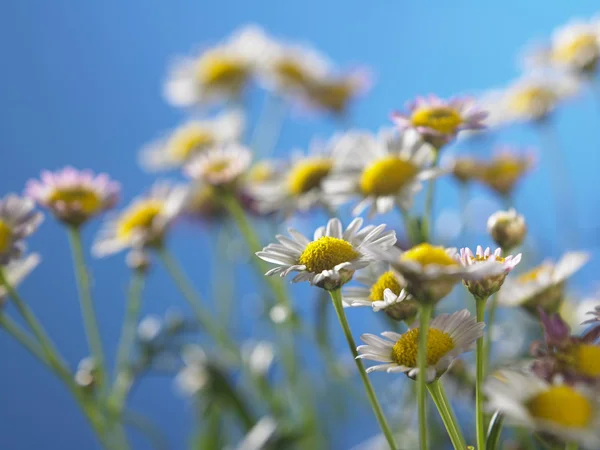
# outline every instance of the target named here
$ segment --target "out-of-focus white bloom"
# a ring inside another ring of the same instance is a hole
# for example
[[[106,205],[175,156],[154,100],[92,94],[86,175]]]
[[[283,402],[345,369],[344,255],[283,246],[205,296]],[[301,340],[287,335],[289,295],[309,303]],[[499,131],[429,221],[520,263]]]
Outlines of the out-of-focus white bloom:
[[[38,253],[33,253],[24,257],[12,261],[2,269],[7,282],[12,288],[16,288],[37,266],[40,262],[41,259]],[[8,293],[4,285],[0,284],[0,306],[6,299]]]
[[[143,148],[140,154],[140,164],[149,171],[160,171],[180,167],[191,160],[194,156],[210,148],[238,140],[243,132],[244,124],[244,115],[238,111],[231,111],[211,119],[193,119],[186,122]]]
[[[275,323],[279,324],[283,323],[289,319],[290,315],[290,309],[282,305],[275,305],[270,309],[269,314],[270,319]]]
[[[206,355],[200,346],[196,345],[187,345],[182,352],[182,358],[185,365],[176,376],[174,381],[177,388],[183,395],[191,397],[197,394],[206,384],[209,380],[209,375],[206,366]]]
[[[227,145],[216,147],[198,155],[187,164],[185,168],[185,173],[194,180],[205,183],[212,186],[219,186],[228,185],[235,182],[247,170],[251,163],[252,155],[249,149],[239,144],[227,144]]]
[[[21,256],[25,249],[24,239],[35,231],[43,219],[42,214],[34,210],[35,206],[34,202],[30,199],[26,198],[22,198],[14,194],[9,194],[0,199],[0,265],[5,265],[11,261]]]
[[[142,319],[138,325],[137,331],[137,335],[139,340],[146,343],[152,341],[161,333],[163,325],[161,317],[154,315],[148,315]]]
[[[238,445],[235,450],[262,450],[275,433],[277,428],[277,422],[272,418],[267,416],[260,419],[246,435],[242,441]]]
[[[270,368],[275,357],[275,349],[272,343],[267,341],[260,341],[258,342],[251,342],[244,346],[243,352],[248,366],[253,374],[262,376],[266,374]]]

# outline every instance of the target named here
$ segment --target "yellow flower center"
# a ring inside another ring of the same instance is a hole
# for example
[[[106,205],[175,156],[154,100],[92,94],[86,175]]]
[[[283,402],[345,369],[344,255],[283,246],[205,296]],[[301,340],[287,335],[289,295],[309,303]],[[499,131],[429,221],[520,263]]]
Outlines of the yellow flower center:
[[[355,93],[356,90],[354,85],[351,80],[341,79],[327,82],[319,83],[310,90],[312,100],[325,109],[334,112],[339,113],[344,111],[349,101]]]
[[[567,42],[554,48],[552,54],[552,58],[556,61],[562,63],[573,63],[581,55],[590,55],[590,59],[597,58],[600,54],[600,47],[596,35],[592,33],[582,33],[582,34]]]
[[[7,223],[0,219],[0,253],[6,252],[10,247],[12,240],[12,229]]]
[[[537,395],[531,399],[526,403],[526,407],[531,415],[536,418],[550,421],[565,427],[583,428],[589,425],[593,416],[593,409],[591,404],[587,398],[568,386],[552,386],[548,390]]]
[[[299,163],[290,170],[287,181],[289,192],[294,195],[300,195],[306,193],[312,189],[320,187],[322,181],[330,172],[332,165],[332,161],[328,159],[314,159],[310,160],[306,160]]]
[[[89,215],[96,213],[102,208],[102,198],[93,190],[83,187],[73,187],[71,188],[55,189],[49,196],[48,200],[52,203],[63,202],[68,205],[77,204],[82,212]]]
[[[460,114],[456,109],[448,107],[441,106],[439,107],[428,107],[420,108],[413,112],[411,119],[412,124],[416,127],[418,126],[427,127],[443,134],[454,134],[459,126],[463,123],[463,119]]]
[[[296,59],[288,58],[282,58],[275,66],[275,70],[282,79],[284,83],[288,84],[294,87],[307,87],[312,81],[312,75],[306,71],[301,63],[299,63]]]
[[[230,165],[231,161],[228,159],[216,159],[208,164],[204,168],[204,174],[211,174],[215,175],[220,173],[226,170]]]
[[[162,212],[164,205],[163,203],[155,199],[149,199],[132,206],[129,210],[125,211],[117,224],[116,235],[119,240],[127,241],[136,230],[146,230],[150,228],[155,218]]]
[[[339,264],[351,261],[359,257],[360,253],[355,250],[350,243],[342,239],[326,236],[324,236],[308,244],[299,259],[299,263],[306,266],[307,270],[314,273],[320,273],[325,270],[330,270]]]
[[[518,276],[518,281],[522,283],[526,283],[536,281],[538,278],[547,268],[545,265],[541,265],[537,267],[522,274]]]
[[[542,86],[532,86],[519,90],[513,94],[510,100],[510,105],[517,113],[524,114],[535,114],[546,113],[553,107],[557,100],[556,94],[551,90]]]
[[[198,82],[208,87],[222,88],[229,89],[236,91],[240,89],[248,79],[250,72],[248,65],[244,60],[228,55],[219,54],[219,52],[212,52],[203,55],[197,63],[196,70],[196,77]]]
[[[580,344],[576,346],[575,351],[576,364],[578,372],[590,377],[600,377],[600,347],[588,344]]]
[[[363,194],[381,196],[392,195],[396,194],[404,188],[408,183],[412,181],[420,169],[410,162],[395,156],[387,156],[369,165],[363,172],[360,179],[360,187]]]
[[[178,161],[185,162],[194,154],[200,150],[205,149],[215,143],[214,135],[209,130],[204,127],[194,124],[175,131],[175,132],[169,140],[167,147],[172,156]]]
[[[391,271],[387,271],[379,277],[377,281],[372,285],[370,293],[369,300],[374,301],[380,301],[384,299],[384,293],[385,289],[390,289],[395,295],[399,295],[402,289],[396,275]]]
[[[419,328],[413,328],[403,334],[393,347],[392,352],[392,360],[398,364],[410,367],[416,367],[417,363]],[[448,333],[435,328],[430,328],[427,334],[427,356],[426,358],[427,366],[436,365],[441,358],[454,348],[454,342]]]
[[[427,243],[423,243],[418,245],[403,253],[400,260],[407,261],[414,261],[424,267],[430,265],[450,266],[454,265],[458,265],[458,263],[455,259],[448,255],[444,247],[438,246],[433,246]]]
[[[276,172],[272,164],[266,161],[262,161],[255,164],[250,168],[246,176],[246,179],[251,182],[262,183],[271,180],[274,176]]]

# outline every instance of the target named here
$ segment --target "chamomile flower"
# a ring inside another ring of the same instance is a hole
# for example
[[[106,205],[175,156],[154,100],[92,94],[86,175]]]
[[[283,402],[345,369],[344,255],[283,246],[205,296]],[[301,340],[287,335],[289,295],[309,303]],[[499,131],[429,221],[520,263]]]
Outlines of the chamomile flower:
[[[577,75],[587,75],[596,72],[600,58],[600,20],[596,18],[589,20],[574,20],[557,29],[552,33],[551,40],[546,46],[534,49],[526,55],[526,62],[534,66],[550,66],[560,70],[565,70]]]
[[[250,166],[252,155],[249,149],[239,144],[230,144],[210,149],[197,156],[188,163],[184,170],[189,177],[199,182],[205,183],[212,186],[221,187],[229,186],[235,183],[244,173]]]
[[[564,101],[578,92],[580,84],[575,78],[562,74],[550,74],[535,72],[526,75],[514,81],[510,85],[503,89],[492,91],[482,96],[481,103],[485,109],[490,111],[490,116],[494,118],[494,122],[488,121],[490,127],[503,125],[514,122],[540,121],[547,117]]]
[[[333,165],[333,159],[328,146],[323,147],[313,144],[309,153],[293,152],[290,162],[286,168],[271,171],[268,176],[261,179],[247,180],[246,187],[247,191],[254,201],[258,211],[265,213],[279,211],[286,217],[297,211],[307,211],[315,207],[327,205],[323,190],[323,182],[330,173]]]
[[[42,214],[34,210],[35,204],[31,199],[20,197],[14,194],[9,194],[0,199],[0,266],[6,265],[10,261],[20,257],[25,248],[24,239],[36,230],[43,219]]]
[[[348,110],[350,102],[359,95],[365,93],[371,84],[369,74],[364,70],[358,70],[345,74],[328,76],[322,79],[315,79],[309,86],[307,94],[309,104],[317,109],[326,111],[338,115],[342,115]]]
[[[484,391],[488,397],[490,410],[498,410],[502,412],[508,423],[518,426],[550,434],[566,442],[576,442],[591,450],[599,448],[600,444],[600,405],[597,391],[590,390],[583,385],[569,385],[561,382],[549,383],[533,375],[507,371],[502,371],[495,377],[490,378],[484,386]]]
[[[179,107],[202,106],[238,99],[256,72],[261,60],[260,55],[264,51],[266,42],[252,26],[236,32],[227,39],[192,56],[181,58],[171,66],[164,88],[164,94],[167,100],[171,105]]]
[[[480,130],[485,128],[484,120],[488,113],[481,109],[469,98],[455,98],[448,100],[444,100],[434,95],[428,97],[418,97],[407,105],[408,112],[393,112],[392,119],[401,130],[410,129],[416,129],[424,138],[438,149],[456,137],[461,130]]]
[[[464,266],[460,263],[456,249],[449,249],[424,243],[416,246],[405,252],[395,255],[389,252],[391,266],[402,275],[407,284],[406,289],[418,302],[431,303],[436,303],[450,293],[454,286],[461,281],[475,281],[498,275],[505,271],[504,267],[494,261],[485,261],[481,263]]]
[[[312,241],[293,229],[288,229],[291,239],[282,235],[275,236],[280,243],[270,244],[257,254],[259,258],[279,266],[268,271],[266,276],[277,275],[284,277],[293,272],[298,272],[291,282],[309,281],[313,285],[329,290],[337,289],[350,280],[356,270],[363,268],[373,262],[376,255],[384,253],[396,243],[396,236],[394,231],[385,231],[385,225],[374,226],[370,225],[361,229],[363,219],[355,218],[343,232],[340,220],[336,218],[316,230]]]
[[[442,314],[434,318],[429,325],[427,340],[426,381],[431,382],[442,376],[460,355],[471,350],[477,340],[483,336],[484,323],[476,321],[467,310],[463,310],[450,314]],[[383,363],[365,369],[369,373],[375,371],[384,371],[388,373],[406,373],[411,379],[416,379],[419,372],[417,364],[419,324],[416,320],[406,333],[401,334],[389,331],[382,333],[383,338],[370,334],[362,334],[361,339],[366,345],[358,346],[359,358],[377,361]]]
[[[359,215],[367,208],[369,217],[388,212],[395,206],[407,210],[411,207],[415,193],[422,188],[422,181],[433,178],[441,174],[440,170],[428,168],[434,159],[433,147],[421,140],[415,133],[407,133],[397,136],[385,132],[377,136],[364,132],[353,131],[346,134],[338,140],[335,148],[336,158],[335,166],[323,185],[327,197],[333,204],[340,204],[356,199],[361,199],[353,210],[353,215]]]
[[[41,205],[47,208],[63,223],[74,226],[78,226],[105,211],[114,207],[117,203],[120,191],[120,184],[110,178],[105,174],[96,175],[88,170],[79,171],[71,167],[67,167],[57,172],[42,171],[40,180],[31,180],[26,184],[25,195]]]
[[[508,307],[515,307],[520,306],[536,316],[538,307],[549,313],[556,312],[563,300],[566,280],[586,264],[589,259],[589,254],[584,252],[567,252],[556,264],[548,261],[514,279],[507,280],[499,294],[499,304]]]
[[[499,273],[473,280],[464,280],[464,284],[472,295],[479,299],[486,299],[501,288],[508,274],[521,261],[521,254],[502,257],[502,251],[499,247],[493,253],[489,247],[484,250],[481,246],[478,246],[475,254],[468,248],[462,248],[460,251],[460,261],[463,266],[467,267],[488,262],[489,261],[494,261],[504,269]]]
[[[33,253],[22,258],[13,260],[5,266],[2,269],[7,282],[12,288],[16,288],[37,266],[40,262],[40,258],[39,254]],[[8,296],[8,293],[4,285],[0,284],[0,305],[2,305]]]
[[[516,185],[533,166],[535,162],[532,152],[524,152],[521,156],[513,148],[505,146],[499,149],[490,161],[480,165],[480,169],[477,176],[478,180],[489,187],[502,196],[508,196],[513,192]]]
[[[450,165],[452,174],[455,179],[461,184],[465,184],[477,178],[479,174],[481,167],[481,163],[472,157],[464,156],[466,157],[457,157],[452,160]]]
[[[188,194],[188,188],[181,186],[172,186],[166,183],[156,183],[148,194],[134,199],[126,209],[110,217],[105,223],[92,247],[92,251],[96,256],[101,257],[118,252],[127,248],[143,248],[156,246],[161,244],[171,223],[180,213]]]
[[[358,272],[354,279],[363,286],[357,287],[348,287],[343,290],[343,303],[345,307],[369,306],[376,312],[383,310],[392,318],[396,320],[412,320],[418,312],[418,305],[408,294],[404,289],[404,281],[391,269],[387,263],[376,262]]]
[[[237,141],[243,132],[244,122],[243,115],[239,112],[228,112],[212,119],[199,120],[195,119],[188,121],[156,141],[151,143],[142,149],[140,156],[140,161],[143,167],[150,171],[161,171],[180,167],[191,160],[194,156],[208,149],[219,145]]]

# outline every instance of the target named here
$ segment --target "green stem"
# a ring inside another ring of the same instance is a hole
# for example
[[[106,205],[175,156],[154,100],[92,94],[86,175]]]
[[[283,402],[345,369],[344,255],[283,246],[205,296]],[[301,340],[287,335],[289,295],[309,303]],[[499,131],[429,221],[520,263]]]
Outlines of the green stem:
[[[47,359],[38,343],[33,339],[14,321],[3,312],[0,312],[0,326],[28,351],[48,368],[53,371],[54,369]]]
[[[427,384],[427,388],[438,410],[455,450],[462,450],[466,449],[466,443],[456,422],[454,415],[450,413],[450,405],[445,402],[445,395],[442,395],[443,387],[439,379]]]
[[[123,415],[123,421],[127,424],[139,430],[143,434],[144,434],[151,443],[155,450],[168,450],[169,446],[168,440],[164,436],[157,426],[142,415],[131,411],[125,411]]]
[[[476,425],[477,447],[479,449],[484,449],[486,437],[485,432],[485,422],[483,410],[483,397],[482,386],[484,378],[484,356],[483,336],[477,340],[476,347]],[[476,304],[476,317],[478,322],[485,322],[485,307],[487,298],[475,298]]]
[[[68,227],[68,234],[72,252],[75,269],[80,302],[89,348],[95,364],[97,368],[98,378],[97,384],[101,389],[107,380],[104,354],[99,330],[94,309],[93,299],[92,299],[88,272],[86,266],[79,227]]]
[[[578,450],[578,446],[577,442],[570,442],[565,445],[565,450]]]
[[[504,416],[499,412],[501,411],[496,411],[492,417],[489,427],[488,432],[485,450],[497,450],[503,426],[504,420]]]
[[[435,190],[436,180],[432,179],[433,180],[429,180],[426,195],[423,219],[421,224],[422,230],[421,235],[424,242],[431,242],[430,228],[433,218],[433,211],[435,194]],[[438,166],[440,153],[438,149],[436,149],[433,163],[431,168],[435,168]]]
[[[427,347],[427,339],[429,323],[433,312],[433,306],[428,303],[421,304],[420,319],[419,338],[417,356],[418,367],[419,371],[417,377],[417,395],[419,426],[420,450],[427,450],[427,425],[426,402],[426,369]]]
[[[358,358],[358,354],[357,347],[354,340],[348,323],[346,317],[342,303],[342,297],[340,289],[329,291],[337,316],[351,352],[353,356],[360,376],[367,394],[369,401],[382,431],[391,449],[397,450],[393,435],[382,410],[370,381],[363,365],[362,360]]]
[[[489,368],[490,354],[491,354],[493,342],[492,341],[493,326],[495,321],[495,317],[498,303],[498,293],[495,293],[490,300],[490,305],[488,313],[488,320],[486,326],[486,331],[484,339],[483,367],[484,375],[485,377],[487,375]]]

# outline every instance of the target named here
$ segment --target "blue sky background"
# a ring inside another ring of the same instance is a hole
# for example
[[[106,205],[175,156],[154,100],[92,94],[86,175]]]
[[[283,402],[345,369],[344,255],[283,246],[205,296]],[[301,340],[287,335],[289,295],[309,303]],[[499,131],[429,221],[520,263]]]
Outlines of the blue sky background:
[[[415,95],[434,92],[444,96],[502,85],[518,74],[516,59],[519,49],[532,38],[541,38],[572,16],[591,16],[599,4],[591,0],[572,2],[515,1],[493,2],[457,1],[399,2],[315,1],[290,2],[222,0],[218,2],[180,1],[107,0],[102,2],[25,0],[5,2],[0,20],[0,52],[4,57],[0,78],[0,152],[0,192],[22,191],[26,179],[37,176],[42,169],[58,169],[67,164],[106,172],[123,183],[125,202],[148,186],[155,178],[141,171],[136,163],[138,148],[184,118],[184,114],[169,107],[161,97],[161,85],[170,58],[226,36],[238,26],[255,21],[274,35],[313,43],[342,66],[367,65],[376,75],[374,88],[353,110],[352,124],[372,130],[389,123],[388,114]],[[92,434],[63,387],[15,344],[0,333],[0,353],[4,355],[0,373],[0,448],[10,450],[91,448]],[[30,248],[43,254],[44,262],[21,289],[72,367],[87,353],[66,238],[61,228],[50,217],[30,242]],[[596,192],[600,139],[597,133],[600,107],[591,94],[585,93],[557,113],[556,127],[568,156],[567,168],[575,182],[577,218],[574,222],[596,236],[599,206]],[[92,263],[95,300],[108,354],[114,354],[129,276],[121,255]],[[188,435],[192,408],[172,392],[170,381],[154,378],[146,380],[134,396],[132,405],[162,425],[175,449],[183,448]],[[530,217],[531,229],[538,242],[552,242],[554,218],[542,154],[542,165],[520,188],[517,204]],[[208,230],[184,227],[173,240],[173,247],[200,288],[208,295],[209,265],[205,251],[211,244]],[[315,133],[326,139],[338,127],[334,121],[317,117],[287,121],[277,151],[283,153],[293,147],[305,147]],[[157,270],[152,276],[145,297],[144,312],[162,313],[170,306],[185,307],[169,280]],[[341,449],[376,432],[376,424],[364,409],[363,424],[336,440]],[[497,137],[505,143],[537,145],[536,135],[523,127],[510,130]],[[579,292],[588,293],[595,287],[592,276],[598,267],[593,261],[577,280]],[[441,183],[439,205],[456,202],[456,190],[450,182]],[[237,299],[241,302],[255,287],[245,275],[240,279]],[[353,311],[350,318],[358,335],[370,325]],[[238,333],[245,336],[261,335],[255,324],[245,324]],[[90,243],[99,225],[95,223],[85,229],[85,241]],[[311,292],[304,285],[295,290],[300,300]],[[559,254],[555,247],[541,250],[539,257]],[[147,445],[136,439],[137,449]],[[477,245],[475,239],[462,245]]]

